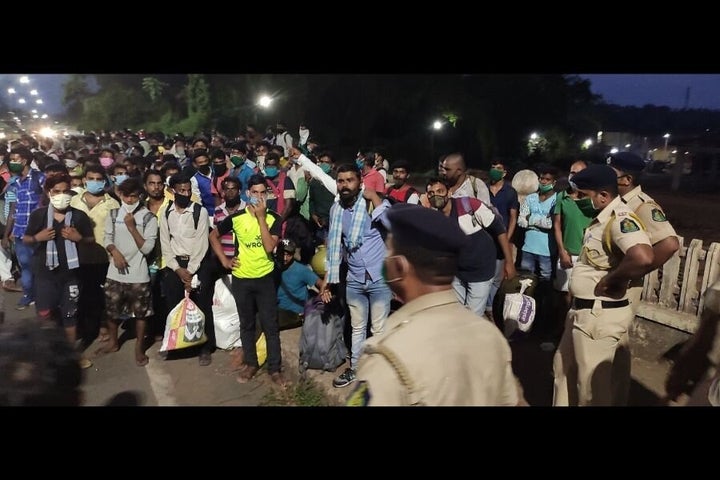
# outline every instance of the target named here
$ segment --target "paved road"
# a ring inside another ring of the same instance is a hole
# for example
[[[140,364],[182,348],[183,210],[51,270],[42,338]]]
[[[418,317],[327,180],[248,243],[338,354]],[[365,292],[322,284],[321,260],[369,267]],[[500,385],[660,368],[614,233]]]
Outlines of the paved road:
[[[96,357],[92,354],[100,346],[96,342],[85,351],[95,364],[85,371],[84,392],[86,406],[100,406],[108,404],[154,406],[251,406],[263,405],[274,388],[265,369],[252,381],[246,384],[238,384],[230,367],[230,354],[219,349],[213,356],[213,363],[207,367],[200,367],[196,356],[185,354],[162,360],[158,354],[159,343],[154,344],[146,351],[150,360],[146,367],[136,367],[133,352],[135,339],[131,338],[122,343],[119,352]],[[644,321],[637,322],[631,333],[631,347],[633,354],[633,378],[629,405],[644,406],[657,405],[664,394],[663,385],[669,365],[661,356],[667,349],[667,341],[662,344],[653,344],[646,340],[659,337],[650,326],[650,335]],[[552,401],[552,352],[543,351],[536,340],[526,338],[512,343],[513,355],[513,368],[524,389],[524,395],[529,404],[535,406],[550,406]],[[281,332],[284,372],[292,382],[298,382],[297,365],[300,328]],[[342,404],[351,388],[335,389],[332,385],[332,379],[344,369],[344,364],[335,372],[308,371],[308,376],[327,394],[330,404]],[[7,322],[11,324],[34,317],[34,307],[19,312],[14,308],[21,294],[5,292]]]

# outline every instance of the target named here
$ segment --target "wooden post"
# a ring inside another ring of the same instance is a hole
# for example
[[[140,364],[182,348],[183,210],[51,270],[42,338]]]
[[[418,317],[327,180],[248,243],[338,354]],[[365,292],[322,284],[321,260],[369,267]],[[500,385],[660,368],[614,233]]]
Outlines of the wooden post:
[[[689,313],[697,313],[697,305],[698,295],[697,280],[699,268],[699,257],[702,250],[702,240],[694,239],[691,242],[686,255],[682,286],[678,310]]]
[[[677,309],[678,304],[675,298],[676,288],[678,284],[678,275],[681,261],[680,256],[683,250],[683,237],[678,236],[679,248],[675,253],[665,264],[662,268],[662,277],[658,304],[662,307],[673,309]]]

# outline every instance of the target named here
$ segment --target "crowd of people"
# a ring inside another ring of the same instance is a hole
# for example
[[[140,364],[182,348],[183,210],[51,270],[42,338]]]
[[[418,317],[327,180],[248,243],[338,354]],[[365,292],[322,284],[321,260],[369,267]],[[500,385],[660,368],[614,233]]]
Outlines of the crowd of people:
[[[279,332],[282,325],[302,326],[304,305],[313,288],[325,302],[342,295],[347,306],[349,361],[332,383],[339,389],[354,384],[347,403],[377,405],[516,405],[523,402],[511,366],[511,352],[495,308],[502,285],[522,271],[536,275],[538,307],[535,331],[554,354],[554,405],[626,405],[630,376],[628,330],[637,309],[643,276],[666,262],[679,247],[676,234],[660,206],[640,188],[644,161],[627,151],[609,156],[606,166],[574,161],[567,175],[551,165],[510,174],[504,162],[493,161],[486,180],[470,173],[462,153],[448,153],[439,160],[437,175],[414,182],[408,162],[389,160],[382,149],[360,149],[353,163],[341,163],[301,126],[297,142],[281,122],[262,137],[253,126],[232,140],[217,134],[171,137],[125,131],[56,141],[25,136],[0,148],[0,183],[4,198],[0,278],[6,291],[23,290],[16,309],[35,307],[40,324],[63,327],[67,343],[76,349],[78,369],[93,364],[85,349],[97,339],[102,344],[96,355],[118,351],[118,327],[131,322],[136,334],[135,361],[140,368],[148,363],[148,343],[162,338],[168,313],[188,294],[205,315],[206,342],[196,348],[199,366],[210,366],[216,345],[212,305],[215,283],[230,275],[230,288],[240,319],[241,349],[236,366],[238,383],[252,382],[260,367],[255,342],[261,330],[266,336],[268,372],[273,383],[286,387]],[[690,381],[675,371],[669,391],[673,396],[700,378],[696,367]],[[717,328],[705,327],[704,339],[687,355],[709,350]],[[309,266],[317,252],[323,256],[322,270]]]

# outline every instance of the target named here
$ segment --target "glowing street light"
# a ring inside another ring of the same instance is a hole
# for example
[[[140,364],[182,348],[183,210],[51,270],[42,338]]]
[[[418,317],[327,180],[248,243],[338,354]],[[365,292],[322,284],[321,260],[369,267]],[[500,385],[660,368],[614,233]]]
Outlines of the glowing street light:
[[[48,114],[42,114],[41,117],[41,119],[45,119],[48,118]]]
[[[37,114],[33,114],[32,117],[34,119],[38,119],[39,117],[39,115]]]
[[[43,104],[43,100],[41,99],[37,99],[36,102],[36,104]]]
[[[32,96],[36,96],[38,95],[38,91],[35,89],[34,89],[30,91],[30,95]]]
[[[590,148],[592,146],[593,142],[591,138],[587,138],[584,142],[583,141],[582,148],[586,150]]]
[[[664,150],[666,161],[668,160],[667,152],[668,146],[668,142],[670,137],[670,133],[667,133],[663,135],[664,140],[665,138],[664,146]]]
[[[11,95],[16,93],[16,90],[12,87],[8,88],[8,94],[10,94],[11,94]]]
[[[266,95],[263,95],[259,98],[258,103],[259,105],[264,108],[268,108],[272,102],[272,98]]]
[[[618,148],[614,147],[612,149],[611,147],[610,153],[613,154],[618,153]]]
[[[535,132],[532,132],[530,136],[530,140],[534,141],[537,140],[539,135]]]
[[[30,81],[29,77],[25,75],[19,78],[19,83],[24,84],[28,84]]]
[[[26,102],[27,101],[23,98],[19,98],[18,101],[21,104],[25,104]]]
[[[443,124],[441,121],[437,120],[433,122],[433,129],[435,130],[439,130],[442,128]]]
[[[37,109],[33,109],[32,108],[31,113],[36,114],[34,113],[38,113]]]

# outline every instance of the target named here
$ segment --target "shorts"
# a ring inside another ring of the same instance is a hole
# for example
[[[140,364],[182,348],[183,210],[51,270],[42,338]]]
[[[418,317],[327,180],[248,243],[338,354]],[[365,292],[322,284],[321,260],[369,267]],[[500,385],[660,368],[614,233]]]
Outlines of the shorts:
[[[573,268],[563,269],[560,265],[560,261],[559,258],[557,262],[555,278],[553,282],[553,286],[555,290],[563,292],[569,292],[569,281]],[[577,263],[579,256],[575,255],[570,255],[574,266]]]
[[[34,276],[34,281],[36,309],[39,316],[43,317],[49,314],[50,311],[59,310],[61,323],[63,327],[72,327],[77,325],[77,317],[78,303],[80,292],[79,282],[74,270],[66,271],[48,271],[44,270]]]
[[[106,311],[109,319],[119,319],[125,314],[130,314],[136,318],[143,319],[153,315],[152,299],[150,282],[144,283],[123,283],[107,278],[104,287],[106,303]]]

